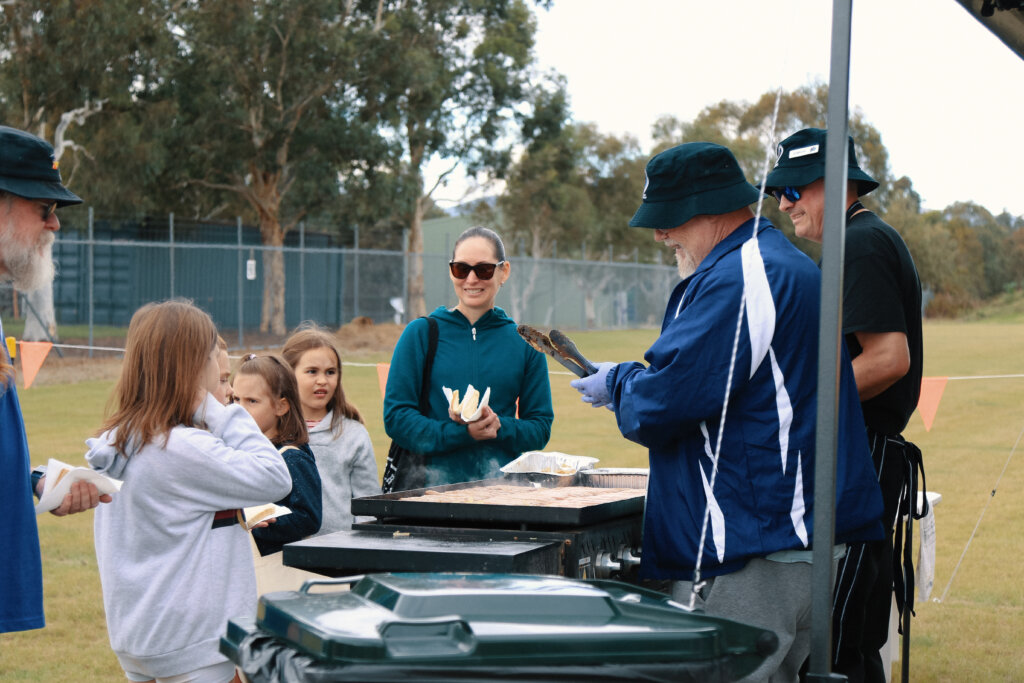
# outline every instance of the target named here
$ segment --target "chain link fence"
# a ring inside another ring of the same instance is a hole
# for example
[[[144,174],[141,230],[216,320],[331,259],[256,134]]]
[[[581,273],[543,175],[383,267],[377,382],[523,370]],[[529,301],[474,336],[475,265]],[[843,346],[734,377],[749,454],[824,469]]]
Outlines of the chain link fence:
[[[209,313],[231,346],[276,345],[280,340],[259,332],[264,288],[264,256],[273,250],[283,253],[285,276],[285,325],[289,330],[309,319],[333,329],[361,316],[379,323],[406,323],[409,309],[406,283],[410,257],[402,250],[361,249],[356,238],[351,246],[340,246],[333,235],[306,232],[302,227],[289,234],[283,247],[262,246],[257,228],[236,221],[234,225],[175,222],[173,215],[162,225],[133,220],[95,219],[90,211],[86,225],[65,222],[53,247],[59,273],[53,286],[53,308],[59,333],[62,326],[85,326],[90,342],[97,328],[126,327],[134,311],[146,303],[174,297],[189,298]],[[574,329],[609,329],[659,325],[669,292],[679,276],[673,266],[565,259],[536,259],[512,256],[512,276],[498,294],[497,302],[513,319],[538,326]],[[448,253],[426,253],[422,255],[426,310],[457,303],[448,273]],[[22,306],[21,317],[32,314]]]

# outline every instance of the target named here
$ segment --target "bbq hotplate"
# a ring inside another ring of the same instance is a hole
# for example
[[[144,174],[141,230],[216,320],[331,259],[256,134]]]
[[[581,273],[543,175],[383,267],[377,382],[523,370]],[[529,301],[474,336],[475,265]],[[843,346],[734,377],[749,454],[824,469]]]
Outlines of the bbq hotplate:
[[[331,576],[379,572],[453,571],[458,572],[512,572],[559,575],[577,578],[635,577],[641,539],[644,490],[614,492],[605,487],[563,486],[538,486],[536,482],[499,478],[352,499],[352,513],[357,516],[373,516],[376,521],[353,524],[352,529],[318,536],[284,546],[283,564]],[[504,503],[495,503],[497,490],[505,493]],[[445,499],[450,492],[456,494],[459,501]],[[517,496],[513,487],[522,488],[524,496]]]
[[[637,489],[635,495],[616,500],[606,500],[599,498],[608,492],[608,488],[575,486],[566,487],[540,486],[533,482],[499,478],[446,485],[352,499],[353,515],[410,520],[440,521],[455,526],[496,525],[501,526],[515,525],[524,530],[534,524],[546,527],[573,527],[589,525],[643,512],[645,499],[643,490]],[[594,503],[586,504],[585,495],[565,504],[535,504],[525,501],[520,504],[496,504],[487,501],[487,489],[522,487],[524,491],[541,488],[555,496],[564,495],[566,491],[582,494],[593,491]],[[480,498],[471,502],[447,500],[444,495],[452,492],[479,492]]]

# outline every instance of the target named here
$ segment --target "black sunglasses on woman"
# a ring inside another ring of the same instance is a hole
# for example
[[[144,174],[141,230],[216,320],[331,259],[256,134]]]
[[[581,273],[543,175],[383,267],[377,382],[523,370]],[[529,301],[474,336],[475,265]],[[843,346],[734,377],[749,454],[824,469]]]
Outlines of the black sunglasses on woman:
[[[478,279],[483,280],[489,280],[493,278],[496,269],[506,262],[501,260],[497,263],[480,263],[473,265],[457,261],[450,261],[449,265],[452,275],[458,279],[466,279],[471,271],[475,273]]]

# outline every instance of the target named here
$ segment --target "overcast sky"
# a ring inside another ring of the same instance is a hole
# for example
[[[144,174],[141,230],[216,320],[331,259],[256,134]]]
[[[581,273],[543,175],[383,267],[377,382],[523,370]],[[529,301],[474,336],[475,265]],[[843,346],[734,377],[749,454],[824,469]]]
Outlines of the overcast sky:
[[[763,93],[781,87],[791,91],[816,79],[828,82],[832,3],[827,0],[784,0],[770,3],[759,0],[555,0],[550,11],[539,10],[536,55],[541,65],[566,75],[575,120],[595,122],[603,133],[634,133],[649,150],[651,125],[662,114],[671,114],[690,121],[704,107],[723,99],[753,102]],[[940,209],[955,201],[973,200],[997,214],[1005,209],[1024,216],[1024,137],[1019,130],[1024,108],[1024,62],[953,0],[855,0],[853,7],[850,101],[881,132],[894,177],[909,175],[928,209]]]

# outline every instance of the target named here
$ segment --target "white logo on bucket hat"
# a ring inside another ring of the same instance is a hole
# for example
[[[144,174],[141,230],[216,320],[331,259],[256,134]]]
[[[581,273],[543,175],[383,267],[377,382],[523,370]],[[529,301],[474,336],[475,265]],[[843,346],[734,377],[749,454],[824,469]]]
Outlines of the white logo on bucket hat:
[[[819,150],[819,144],[809,146],[791,150],[788,158],[793,159],[814,154],[816,154]]]

